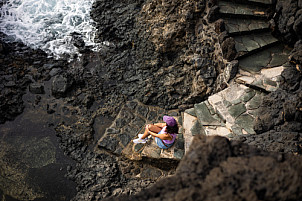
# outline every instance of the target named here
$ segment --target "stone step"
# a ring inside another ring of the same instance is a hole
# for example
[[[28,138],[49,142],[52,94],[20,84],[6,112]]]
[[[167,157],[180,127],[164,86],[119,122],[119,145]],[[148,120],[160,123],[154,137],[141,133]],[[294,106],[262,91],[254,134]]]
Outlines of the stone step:
[[[248,4],[262,6],[272,6],[274,4],[274,0],[234,0],[232,1],[237,3],[244,4]]]
[[[262,33],[246,35],[238,36],[233,37],[235,41],[235,46],[237,53],[237,59],[241,57],[250,55],[254,53],[264,49],[265,48],[270,47],[278,43],[279,42],[276,38],[272,36],[270,32],[265,32],[267,33]]]
[[[283,72],[288,66],[288,62],[280,66],[263,69],[256,73],[252,73],[240,69],[234,80],[236,80],[229,85],[229,87],[222,91],[209,97],[206,101],[194,105],[194,108],[189,109],[184,112],[183,122],[185,150],[189,150],[191,144],[194,136],[200,134],[209,136],[214,135],[224,136],[230,139],[241,135],[252,134],[256,134],[253,128],[253,121],[258,115],[260,106],[263,96],[265,96],[267,92],[272,92],[278,89],[280,84],[284,81],[282,77]],[[270,50],[276,54],[278,48],[275,47],[274,51]],[[290,50],[283,50],[282,53],[285,53]],[[279,50],[282,50],[281,46],[279,46]]]
[[[267,48],[249,56],[244,58],[239,59],[239,69],[250,72],[251,73],[256,73],[260,71],[261,69],[268,68],[276,67],[284,65],[288,62],[288,58],[290,53],[292,49],[291,49],[287,47],[282,44],[278,44],[274,46]]]
[[[236,82],[250,87],[253,88],[268,92],[272,92],[277,90],[282,82],[284,81],[282,75],[283,71],[287,68],[287,64],[283,66],[263,69],[259,71],[260,72],[256,74],[247,72],[248,71],[239,71],[239,72],[235,79]]]
[[[182,118],[177,110],[173,110],[167,111],[159,107],[147,106],[135,100],[126,103],[122,108],[110,127],[106,129],[105,133],[101,137],[98,141],[97,149],[104,150],[112,153],[118,155],[123,155],[132,160],[142,160],[143,156],[152,159],[163,159],[180,160],[183,156],[185,152],[184,147],[184,141],[182,131]],[[163,122],[161,118],[165,115],[173,116],[178,122],[180,127],[179,132],[177,136],[176,141],[172,147],[168,149],[162,149],[157,146],[154,140],[150,136],[147,143],[143,144],[134,144],[132,140],[138,137],[138,134],[143,132],[146,124],[150,123]]]
[[[252,5],[246,4],[241,4],[230,1],[220,1],[219,0],[218,5],[220,9],[219,11],[221,15],[224,15],[229,17],[242,18],[268,18],[268,14],[267,13],[266,8],[259,6]]]
[[[273,0],[247,0],[250,2],[259,3],[267,5],[272,5],[273,4]]]
[[[270,30],[269,29],[269,24],[268,22],[264,20],[254,19],[240,19],[230,18],[226,18],[225,20],[224,18],[226,30],[229,34],[231,36],[247,34],[262,32]]]
[[[257,116],[263,94],[262,92],[255,90],[243,85],[235,83],[232,83],[229,87],[222,91],[209,97],[208,100],[198,104],[195,104],[193,113],[193,108],[185,111],[183,121],[184,135],[186,151],[188,149],[194,136],[200,134],[209,136],[214,135],[224,136],[230,139],[239,135],[252,134],[256,134],[253,128],[253,122],[256,117]]]

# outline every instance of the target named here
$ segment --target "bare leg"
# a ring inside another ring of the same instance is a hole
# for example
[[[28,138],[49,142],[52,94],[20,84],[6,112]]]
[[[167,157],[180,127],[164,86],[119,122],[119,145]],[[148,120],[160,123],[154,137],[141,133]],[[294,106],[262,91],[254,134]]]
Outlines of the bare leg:
[[[150,125],[149,128],[149,130],[153,132],[158,133],[160,132],[162,128],[159,127],[154,125]],[[150,135],[150,134],[146,128],[144,132],[144,133],[141,139],[144,139]]]

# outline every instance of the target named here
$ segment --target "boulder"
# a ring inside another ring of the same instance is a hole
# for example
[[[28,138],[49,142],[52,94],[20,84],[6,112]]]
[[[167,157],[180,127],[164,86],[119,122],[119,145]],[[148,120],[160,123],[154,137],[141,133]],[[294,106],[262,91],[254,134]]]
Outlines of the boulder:
[[[61,72],[63,71],[59,68],[52,68],[50,72],[49,73],[50,76],[52,77],[60,73]]]
[[[281,35],[283,38],[285,43],[289,44],[290,45],[294,45],[295,43],[301,35],[302,34],[298,34],[301,32],[300,23],[301,20],[300,17],[296,15],[299,11],[298,5],[298,1],[296,0],[287,0],[289,1],[278,0],[276,5],[276,9],[275,13],[274,18],[275,23],[278,27],[276,34]]]
[[[61,75],[56,75],[53,80],[52,82],[51,89],[52,95],[57,98],[64,97],[65,97],[73,82],[73,80],[67,76],[63,74]]]
[[[295,32],[295,34],[300,38],[298,39],[302,39],[302,9],[300,10],[296,13],[296,17],[293,23],[293,29]]]
[[[209,11],[208,17],[208,21],[211,23],[215,21],[219,18],[219,7],[215,5],[216,6],[211,7]]]
[[[216,21],[215,24],[215,32],[219,34],[220,34],[226,30],[225,27],[225,23],[223,19],[220,19]]]
[[[32,83],[31,85],[30,83],[29,90],[30,92],[34,94],[41,94],[45,93],[44,90],[44,85],[41,83]]]
[[[231,37],[230,37],[223,41],[223,42],[221,46],[224,58],[228,60],[228,61],[232,61],[235,57],[237,53],[235,46],[235,40]]]
[[[80,48],[78,49],[83,49],[85,47],[85,43],[81,34],[75,32],[70,35],[72,35],[72,39],[71,41],[75,47]]]

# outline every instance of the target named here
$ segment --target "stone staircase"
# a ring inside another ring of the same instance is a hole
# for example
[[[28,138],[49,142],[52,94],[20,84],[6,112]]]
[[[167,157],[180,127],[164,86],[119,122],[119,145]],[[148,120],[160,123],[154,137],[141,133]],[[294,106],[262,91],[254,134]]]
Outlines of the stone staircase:
[[[144,105],[136,100],[127,102],[121,109],[118,115],[112,124],[98,140],[97,149],[109,152],[118,156],[122,155],[132,160],[142,160],[146,158],[154,160],[166,159],[179,161],[188,150],[195,135],[202,134],[208,136],[217,135],[226,137],[231,139],[237,136],[251,134],[256,134],[253,128],[253,121],[257,117],[262,97],[265,95],[278,89],[279,85],[283,81],[282,72],[289,66],[288,61],[288,57],[290,50],[278,42],[278,40],[272,36],[269,29],[268,16],[267,10],[273,5],[272,0],[241,0],[225,1],[219,0],[218,5],[220,8],[220,14],[224,21],[227,37],[233,38],[235,42],[236,58],[238,61],[238,71],[232,79],[227,79],[228,83],[228,87],[218,93],[211,96],[207,100],[200,103],[196,103],[193,108],[189,109],[182,113],[177,110],[166,111],[158,107]],[[158,122],[162,122],[162,117],[165,115],[175,116],[180,126],[180,131],[175,144],[170,148],[166,150],[160,149],[151,137],[146,144],[135,144],[131,141],[136,138],[138,134],[143,132],[145,124]]]
[[[205,101],[194,105],[194,108],[189,109],[184,112],[183,124],[185,143],[185,150],[187,151],[194,136],[200,134],[209,136],[215,135],[223,136],[231,139],[236,136],[251,134],[256,134],[253,128],[253,120],[257,117],[262,97],[268,93],[275,91],[283,80],[281,75],[285,68],[289,67],[288,58],[290,50],[278,42],[279,41],[270,34],[267,11],[273,2],[269,0],[260,0],[238,1],[219,1],[220,13],[223,18],[228,37],[232,37],[235,41],[236,57],[239,63],[239,68],[234,79],[230,80],[227,88],[211,96]]]
[[[246,1],[224,1],[220,0],[218,3],[220,15],[224,20],[225,24],[225,29],[227,32],[229,37],[233,38],[235,42],[235,48],[237,53],[236,58],[237,60],[241,57],[250,55],[260,50],[265,48],[270,47],[278,43],[278,39],[272,36],[269,29],[269,24],[268,20],[269,14],[268,12],[271,5],[272,7],[272,1],[268,0]]]

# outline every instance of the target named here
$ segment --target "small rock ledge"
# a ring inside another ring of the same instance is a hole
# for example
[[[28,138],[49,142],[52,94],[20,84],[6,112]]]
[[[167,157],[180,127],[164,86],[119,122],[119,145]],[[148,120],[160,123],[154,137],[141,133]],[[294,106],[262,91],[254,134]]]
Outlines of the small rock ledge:
[[[99,139],[98,144],[98,149],[104,149],[108,151],[117,155],[122,155],[132,160],[142,160],[144,157],[155,160],[162,159],[180,160],[183,156],[185,152],[184,147],[184,141],[183,136],[181,131],[182,119],[177,110],[173,110],[167,111],[158,107],[148,106],[145,105],[136,100],[126,103],[122,108],[110,127],[106,129],[104,135]],[[137,138],[138,134],[144,132],[144,126],[149,123],[162,122],[162,117],[166,115],[174,116],[178,122],[180,127],[180,132],[177,137],[175,144],[171,148],[164,150],[158,147],[153,139],[150,136],[148,142],[144,144],[135,144],[131,141],[136,138]]]

